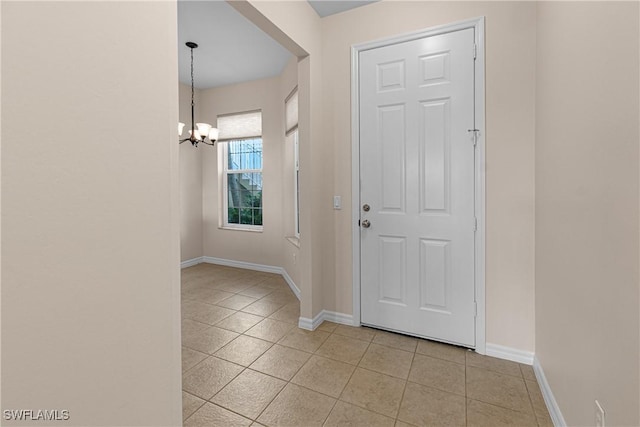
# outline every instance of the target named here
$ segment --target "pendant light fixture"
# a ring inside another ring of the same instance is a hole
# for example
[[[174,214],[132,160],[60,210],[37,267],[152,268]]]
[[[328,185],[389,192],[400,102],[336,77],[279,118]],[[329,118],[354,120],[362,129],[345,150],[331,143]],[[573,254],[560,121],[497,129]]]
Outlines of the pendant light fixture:
[[[204,123],[194,123],[195,119],[194,108],[194,80],[193,57],[193,50],[199,46],[193,42],[187,42],[185,45],[191,49],[191,128],[189,131],[189,137],[181,140],[178,142],[181,144],[186,141],[190,141],[195,148],[200,143],[202,143],[213,146],[218,138],[218,128],[213,128],[210,124]],[[178,130],[179,136],[181,136],[185,125],[184,123],[180,122],[178,126]]]

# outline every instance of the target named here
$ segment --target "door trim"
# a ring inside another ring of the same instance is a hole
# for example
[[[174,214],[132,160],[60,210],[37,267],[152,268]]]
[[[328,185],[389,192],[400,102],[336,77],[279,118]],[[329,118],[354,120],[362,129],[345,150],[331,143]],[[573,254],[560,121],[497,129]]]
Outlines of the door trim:
[[[361,265],[360,230],[358,223],[360,219],[360,168],[359,73],[359,53],[363,51],[470,28],[474,29],[476,49],[475,74],[475,128],[480,130],[477,134],[477,141],[475,161],[475,214],[478,221],[475,244],[475,295],[477,307],[475,330],[476,351],[481,354],[486,354],[486,345],[485,326],[486,322],[485,303],[485,136],[486,132],[485,121],[485,102],[484,17],[471,19],[434,27],[388,38],[351,46],[351,71],[352,133],[351,139],[352,151],[352,256],[353,274],[352,278],[353,300],[353,318],[354,326],[359,326],[361,322],[361,286],[360,269]]]

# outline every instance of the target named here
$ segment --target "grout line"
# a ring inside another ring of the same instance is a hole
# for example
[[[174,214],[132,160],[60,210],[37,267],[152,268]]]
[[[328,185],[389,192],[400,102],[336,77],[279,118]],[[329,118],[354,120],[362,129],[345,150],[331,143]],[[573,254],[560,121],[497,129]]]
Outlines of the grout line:
[[[466,367],[466,363],[461,363],[442,357],[435,356],[433,355],[416,352],[416,355],[420,356],[420,357],[428,359],[432,359],[441,362],[447,362],[452,364],[464,366]]]
[[[229,411],[239,415],[247,419],[252,419],[235,411],[231,409],[216,403],[212,401],[217,395],[218,394],[223,391],[226,387],[248,369],[248,368],[241,365],[237,365],[242,367],[243,369],[236,375],[232,378],[225,384],[212,396],[206,401],[210,403],[225,409]],[[226,361],[225,359],[226,362],[232,363],[234,362]],[[219,358],[221,360],[225,360],[220,358]]]
[[[474,365],[472,362],[472,364],[468,364],[464,363],[469,367],[471,367],[475,369],[479,369],[503,376],[519,379],[524,380],[524,377],[521,375],[514,375],[483,366]],[[490,357],[492,356],[488,356],[486,357]],[[497,359],[500,360],[502,359]]]
[[[493,403],[487,402],[478,399],[470,398],[466,398],[469,400],[492,406],[498,408],[517,413],[525,415],[534,416],[535,419],[535,414],[532,412],[527,412],[510,408]],[[536,424],[538,424],[537,418],[536,420]]]
[[[535,417],[535,413],[533,411],[531,412],[523,411],[515,409],[495,403],[496,402],[488,402],[481,400],[477,398],[473,398],[467,397],[467,399],[496,407],[514,412],[523,414],[532,415]]]
[[[182,372],[182,374],[183,378],[185,374],[192,370],[203,362],[211,356],[210,354],[199,352],[206,355],[208,357],[206,357],[191,367],[187,369],[188,370]],[[190,349],[196,351],[198,350]]]
[[[413,384],[443,393],[450,394],[455,396],[462,397],[466,398],[466,389],[464,395],[430,385],[421,383],[407,379],[406,382],[409,383]],[[390,376],[392,375],[384,374],[393,378],[399,379],[401,378]],[[372,372],[380,373],[381,372],[373,371]],[[367,368],[362,368],[365,369]]]
[[[357,367],[366,371],[385,376],[398,380],[406,382],[410,382],[406,379],[392,375],[374,370],[373,369],[361,366],[358,365]],[[419,385],[423,385],[412,381],[411,382]],[[440,390],[432,387],[428,387],[436,390]],[[450,394],[454,394],[456,393],[452,393]]]
[[[253,418],[240,414],[241,415],[246,418],[250,419],[255,422],[257,422],[257,420],[262,414],[284,390],[288,384],[289,382],[283,380],[261,372],[254,369],[250,369],[248,366],[245,370],[250,370],[257,373],[277,379],[277,380],[285,382],[280,391],[274,395],[274,397],[270,400],[255,418]]]
[[[269,407],[277,398],[281,394],[282,394],[285,389],[289,383],[290,382],[286,382],[284,386],[282,388],[268,403],[252,421],[257,422],[258,419]]]
[[[529,399],[536,423],[540,426],[540,421],[537,412],[533,403],[533,401],[530,390],[529,389],[529,384],[528,384],[526,379],[524,379],[525,385]],[[538,386],[537,382],[536,381],[536,386]]]
[[[182,420],[183,423],[194,415],[207,403],[209,403],[207,401],[186,391],[182,390],[181,389],[182,393],[190,394],[189,395],[194,397],[198,399],[203,401],[191,414]]]
[[[415,358],[416,353],[414,351],[411,362],[409,366],[409,371],[407,375],[407,380],[406,378],[399,405],[395,418],[396,422],[399,420],[398,418],[400,414],[400,410],[402,406],[402,402],[403,402],[407,386],[409,382],[408,378],[409,379],[411,371]],[[416,347],[417,349],[417,344]]]
[[[359,367],[360,362],[368,350],[368,349],[370,345],[370,341],[369,343],[368,341],[367,346],[355,365],[355,367],[348,379],[340,394],[336,400],[340,400],[345,391],[349,384],[355,373]],[[327,339],[328,340],[334,333],[337,328],[334,329],[334,330]],[[342,336],[338,334],[337,336]]]
[[[208,353],[204,351],[193,348],[188,346],[189,345],[182,344],[182,347],[184,347],[194,351],[196,351],[203,354],[207,355],[207,357],[214,355],[209,353]]]
[[[252,361],[245,368],[249,368],[251,364],[252,364],[272,347],[272,346],[276,344],[269,341],[254,337],[248,336],[249,335],[240,334],[215,352],[214,355],[220,359],[225,360],[229,362],[239,364],[239,363],[233,361],[222,357],[217,355],[217,353],[224,349],[235,341],[239,338],[243,336],[247,338],[253,339],[267,343],[269,346]]]
[[[188,419],[189,419],[195,415],[206,403],[210,403],[206,401],[204,401],[195,411],[186,418],[182,420],[183,425]]]
[[[216,406],[240,416],[245,419],[252,421],[256,421],[250,417],[249,417],[231,409],[211,401],[209,401],[205,402]],[[214,395],[211,399],[213,399]]]
[[[327,420],[331,415],[339,400],[338,398],[333,398],[334,400],[334,402],[331,408],[327,414],[322,421],[322,425],[324,426]],[[346,385],[345,386],[346,388]]]

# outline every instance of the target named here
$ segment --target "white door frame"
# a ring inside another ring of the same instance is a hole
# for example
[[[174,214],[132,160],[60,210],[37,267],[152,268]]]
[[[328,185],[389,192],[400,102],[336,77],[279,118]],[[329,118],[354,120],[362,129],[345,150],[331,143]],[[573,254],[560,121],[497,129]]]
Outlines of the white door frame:
[[[485,334],[485,128],[484,26],[484,17],[479,17],[396,36],[351,46],[351,55],[352,147],[352,202],[353,292],[353,324],[358,327],[361,322],[361,300],[360,296],[361,286],[360,269],[361,265],[360,230],[358,223],[360,219],[360,146],[359,95],[359,53],[363,51],[409,41],[436,35],[470,28],[474,28],[476,50],[475,73],[475,125],[478,130],[475,160],[475,212],[478,222],[478,227],[475,238],[475,294],[477,309],[475,328],[476,351],[481,354],[485,354],[486,341]]]

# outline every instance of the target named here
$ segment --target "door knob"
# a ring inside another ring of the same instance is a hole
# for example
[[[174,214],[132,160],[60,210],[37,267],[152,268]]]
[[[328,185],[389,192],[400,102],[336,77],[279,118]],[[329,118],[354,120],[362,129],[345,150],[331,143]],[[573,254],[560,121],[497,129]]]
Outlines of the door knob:
[[[363,220],[362,223],[362,227],[365,228],[369,228],[370,226],[371,225],[369,220]]]

